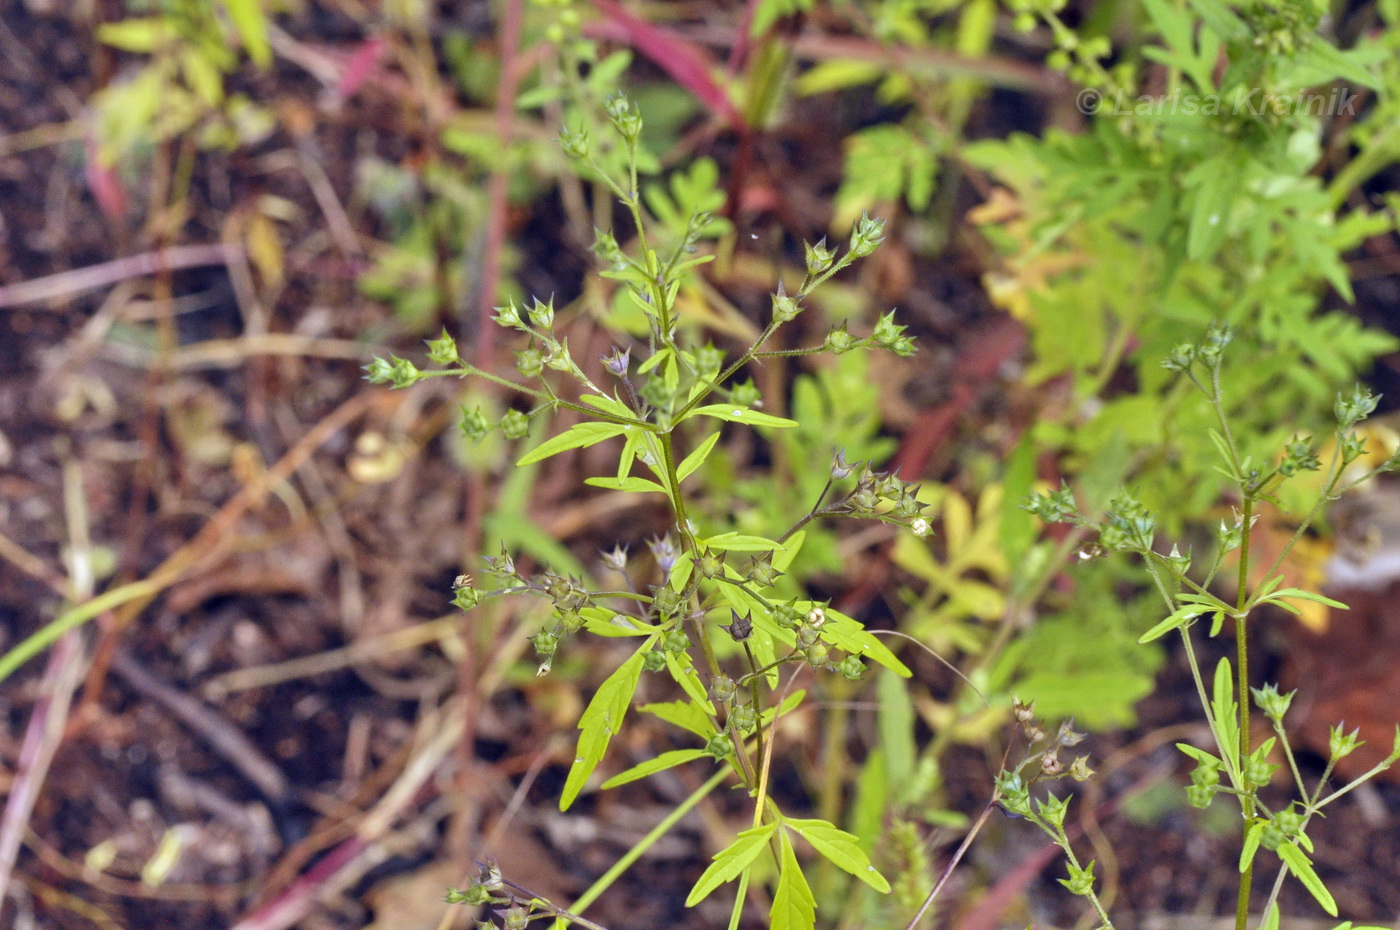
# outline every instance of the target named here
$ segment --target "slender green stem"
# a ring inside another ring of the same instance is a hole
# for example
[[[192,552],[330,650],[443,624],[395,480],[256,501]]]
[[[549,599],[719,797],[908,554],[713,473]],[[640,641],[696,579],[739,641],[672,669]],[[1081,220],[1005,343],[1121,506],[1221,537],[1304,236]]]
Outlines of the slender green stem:
[[[729,773],[728,767],[723,767],[667,815],[649,832],[620,858],[577,899],[568,909],[573,913],[581,913],[600,896],[648,850],[694,807],[725,780]],[[556,921],[555,930],[562,930],[562,924]]]
[[[1254,500],[1247,495],[1244,500],[1241,544],[1238,579],[1236,629],[1238,690],[1239,744],[1238,751],[1241,766],[1245,765],[1250,753],[1250,705],[1248,651],[1248,625],[1245,610],[1249,592],[1249,561]],[[1246,930],[1254,866],[1252,859],[1241,874],[1236,912],[1236,930]],[[1256,812],[1252,793],[1241,797],[1244,819],[1242,830],[1246,835],[1254,822]],[[1233,449],[1233,442],[1226,433],[1227,440]]]

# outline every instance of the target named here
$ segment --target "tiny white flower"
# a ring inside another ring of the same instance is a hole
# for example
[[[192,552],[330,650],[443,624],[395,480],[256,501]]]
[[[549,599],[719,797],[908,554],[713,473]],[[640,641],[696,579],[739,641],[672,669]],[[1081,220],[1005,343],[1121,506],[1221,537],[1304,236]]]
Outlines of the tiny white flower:
[[[824,609],[819,606],[811,609],[807,615],[808,624],[814,629],[818,629],[823,626],[827,619]]]
[[[925,519],[921,517],[916,519],[911,523],[910,528],[915,535],[921,538],[928,536],[931,530],[929,522]]]

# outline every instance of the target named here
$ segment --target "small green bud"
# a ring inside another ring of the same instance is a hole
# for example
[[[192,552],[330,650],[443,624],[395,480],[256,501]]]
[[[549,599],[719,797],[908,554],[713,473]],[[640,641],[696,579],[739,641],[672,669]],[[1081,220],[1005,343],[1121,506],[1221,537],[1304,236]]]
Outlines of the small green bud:
[[[531,347],[524,350],[516,352],[516,367],[526,378],[536,378],[542,373],[544,365],[544,356],[536,349]]]
[[[643,664],[646,671],[653,672],[658,672],[666,669],[666,652],[652,649],[643,655]]]
[[[1070,774],[1073,779],[1078,782],[1083,782],[1093,777],[1095,773],[1089,766],[1089,756],[1078,756],[1071,765],[1070,770]]]
[[[463,575],[458,578],[454,585],[454,596],[452,602],[454,606],[464,610],[469,610],[476,606],[482,598],[482,593],[473,587],[470,576]]]
[[[1257,750],[1248,759],[1243,768],[1242,777],[1246,788],[1260,788],[1268,785],[1278,765],[1271,764],[1264,758],[1262,753]]]
[[[1073,894],[1081,896],[1088,896],[1093,892],[1095,860],[1091,860],[1088,865],[1082,868],[1077,867],[1071,863],[1067,864],[1069,875],[1069,879],[1060,879],[1059,882],[1063,885]]]
[[[536,297],[528,312],[530,320],[537,328],[547,330],[551,328],[554,318],[553,298],[547,303],[542,302]]]
[[[1197,359],[1197,347],[1189,343],[1183,343],[1174,348],[1168,356],[1162,361],[1162,366],[1170,371],[1181,373],[1189,371]]]
[[[1035,494],[1027,498],[1021,505],[1023,509],[1049,523],[1060,523],[1071,522],[1080,515],[1072,491],[1062,480],[1061,490],[1048,494]]]
[[[1007,813],[1014,817],[1024,817],[1031,814],[1029,792],[1020,775],[1013,772],[1003,771],[995,778],[998,802]]]
[[[527,435],[529,428],[529,416],[517,410],[510,410],[502,418],[500,422],[500,428],[505,438],[514,440],[523,438]]]
[[[436,363],[445,366],[460,363],[459,351],[455,341],[444,328],[440,336],[436,339],[427,341],[429,359]]]
[[[538,655],[542,658],[548,658],[554,655],[557,649],[559,638],[557,634],[550,630],[543,630],[528,638],[533,644]]]
[[[618,269],[626,266],[626,257],[615,237],[612,233],[595,228],[595,240],[592,250],[603,262],[613,269]]]
[[[653,609],[662,617],[674,616],[682,607],[682,595],[667,585],[661,585],[653,588]]]
[[[604,104],[605,114],[619,135],[629,142],[635,144],[640,135],[642,124],[642,119],[639,109],[622,93],[614,93],[607,98]]]
[[[684,653],[689,647],[689,641],[685,633],[680,630],[670,630],[663,638],[662,643],[663,649],[667,652],[674,654]]]
[[[729,720],[740,734],[747,734],[753,730],[757,721],[757,716],[751,704],[742,704],[736,706],[732,709]]]
[[[589,136],[585,128],[581,126],[574,128],[566,126],[560,132],[560,145],[565,155],[572,159],[581,160],[587,159],[590,151]]]
[[[752,407],[760,401],[761,397],[760,393],[753,381],[749,379],[732,387],[730,397],[733,403],[742,407]]]
[[[809,277],[815,277],[830,269],[835,260],[836,252],[826,246],[826,239],[822,238],[817,244],[804,243],[806,272]]]
[[[780,279],[777,290],[772,296],[772,320],[777,323],[786,323],[796,318],[803,308],[798,299],[787,295],[783,284]]]
[[[1193,770],[1190,777],[1193,785],[1203,787],[1217,787],[1220,782],[1220,768],[1218,764],[1210,761],[1198,760],[1198,764]]]
[[[464,404],[461,408],[461,419],[459,425],[460,432],[467,440],[475,442],[481,440],[489,433],[491,425],[484,411],[479,406],[468,409]]]
[[[1329,734],[1329,751],[1331,761],[1339,760],[1353,753],[1360,746],[1365,742],[1359,739],[1359,728],[1355,728],[1349,733],[1344,732],[1344,724],[1339,724],[1332,727]]]
[[[1280,694],[1274,684],[1270,683],[1259,689],[1251,688],[1257,706],[1273,721],[1278,722],[1286,715],[1296,691],[1291,691],[1286,694]]]
[[[502,913],[504,930],[526,930],[531,919],[529,910],[525,906],[518,904],[513,904]]]
[[[829,663],[829,647],[819,641],[807,646],[804,650],[804,655],[806,662],[814,668],[825,668]]]
[[[1341,434],[1339,447],[1342,463],[1345,465],[1355,461],[1366,453],[1366,439],[1353,430],[1347,429]]]
[[[705,751],[718,761],[723,760],[733,753],[733,745],[728,735],[720,733],[712,737],[706,744]]]
[[[792,602],[777,604],[773,609],[773,620],[779,625],[785,628],[792,628],[798,625],[803,616],[795,607]]]
[[[723,578],[725,573],[725,563],[723,557],[705,549],[699,556],[696,563],[698,570],[703,577],[710,579]]]
[[[862,677],[865,667],[861,659],[855,655],[850,655],[836,665],[836,671],[849,680],[858,680]]]
[[[496,315],[493,319],[501,328],[510,328],[523,329],[523,323],[519,311],[512,298],[506,306],[495,307]]]
[[[1315,471],[1320,469],[1320,461],[1308,440],[1296,437],[1286,445],[1283,459],[1279,467],[1280,473],[1286,476],[1291,476],[1300,471]]]
[[[1051,793],[1043,800],[1038,800],[1034,803],[1038,813],[1043,819],[1057,827],[1062,828],[1068,807],[1068,797],[1061,798]]]
[[[367,380],[374,384],[388,384],[397,390],[410,386],[422,377],[421,373],[414,364],[407,360],[392,355],[389,361],[376,357],[365,368]]]
[[[696,367],[701,376],[707,378],[712,378],[719,373],[724,361],[724,353],[710,342],[705,345],[696,349],[694,353],[694,359]]]
[[[1290,838],[1297,836],[1302,826],[1303,820],[1302,814],[1298,810],[1294,804],[1276,813],[1273,818],[1273,822],[1282,832],[1286,836]]]
[[[1233,339],[1233,330],[1228,326],[1221,324],[1213,324],[1208,330],[1198,349],[1199,358],[1207,364],[1212,366],[1217,365],[1224,350]]]
[[[1034,15],[1028,12],[1020,12],[1013,19],[1013,27],[1016,31],[1024,33],[1031,33],[1036,27],[1037,21]]]
[[[818,630],[804,624],[798,628],[797,633],[798,647],[805,649],[819,642],[820,635]]]
[[[740,573],[749,581],[760,587],[770,587],[776,582],[777,578],[784,574],[776,569],[772,564],[772,558],[770,553],[765,553],[750,559],[744,566]]]
[[[710,688],[711,694],[715,700],[721,703],[728,703],[732,701],[737,691],[737,686],[735,681],[727,676],[721,675],[714,678]]]
[[[856,346],[857,340],[846,330],[844,322],[840,327],[832,330],[828,333],[824,345],[825,349],[835,354],[843,354]]]
[[[1188,802],[1193,808],[1204,809],[1210,806],[1218,791],[1218,785],[1193,785],[1188,787],[1186,793]]]
[[[863,213],[859,221],[855,224],[849,244],[849,250],[851,255],[856,258],[862,258],[874,252],[883,241],[884,220],[872,218]]]
[[[513,560],[503,543],[500,556],[489,556],[485,558],[489,571],[494,574],[505,577],[514,577],[516,573]]]

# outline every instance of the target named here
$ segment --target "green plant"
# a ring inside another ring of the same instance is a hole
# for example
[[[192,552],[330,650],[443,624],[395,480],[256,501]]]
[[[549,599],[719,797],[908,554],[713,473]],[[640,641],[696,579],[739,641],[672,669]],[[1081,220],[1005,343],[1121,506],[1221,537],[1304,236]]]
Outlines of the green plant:
[[[989,295],[1028,324],[1035,356],[1027,380],[1069,379],[1068,415],[1047,417],[1036,429],[1041,443],[1064,451],[1069,469],[1084,468],[1108,453],[1132,460],[1140,496],[1174,530],[1217,500],[1222,479],[1209,468],[1208,422],[1155,361],[1217,319],[1236,327],[1252,362],[1222,372],[1236,436],[1255,454],[1283,442],[1281,424],[1320,424],[1337,386],[1353,381],[1396,342],[1348,315],[1321,310],[1328,288],[1349,302],[1353,294],[1343,255],[1367,239],[1396,229],[1396,202],[1392,194],[1376,208],[1359,195],[1362,183],[1398,157],[1393,117],[1400,80],[1395,53],[1400,37],[1392,9],[1380,11],[1387,25],[1344,49],[1319,30],[1322,8],[1309,2],[1227,4],[1219,0],[1149,1],[1141,44],[1112,47],[1107,36],[1070,28],[1060,17],[1063,0],[1014,0],[1018,26],[1028,30],[1043,22],[1056,46],[1049,61],[1082,86],[1077,102],[1089,121],[1081,134],[1053,128],[1038,139],[1022,134],[964,145],[961,155],[1004,186],[974,217],[1003,258],[985,278]],[[1135,387],[1083,412],[1126,367]]]
[[[739,880],[731,925],[737,925],[749,883],[775,877],[770,924],[776,928],[812,928],[816,901],[797,857],[795,838],[800,837],[831,863],[880,892],[890,889],[854,836],[821,819],[795,818],[781,809],[769,790],[776,720],[804,698],[780,672],[808,668],[858,680],[868,659],[905,676],[905,665],[855,619],[808,597],[783,577],[804,545],[808,527],[825,518],[844,516],[882,521],[925,536],[930,530],[915,488],[837,453],[820,487],[781,533],[763,537],[717,527],[681,486],[716,450],[724,422],[765,430],[794,429],[799,423],[763,412],[753,382],[736,380],[753,361],[877,348],[910,355],[914,344],[889,314],[880,318],[869,335],[852,334],[845,323],[833,327],[820,344],[798,349],[766,349],[778,329],[798,317],[814,289],[881,244],[882,223],[862,217],[844,253],[821,242],[805,246],[806,277],[791,295],[780,282],[771,299],[771,317],[753,342],[733,359],[683,326],[678,297],[707,255],[697,255],[698,243],[716,227],[708,213],[691,212],[680,228],[675,200],[640,190],[637,156],[643,121],[635,104],[616,95],[606,101],[607,121],[625,157],[621,176],[595,160],[592,134],[573,126],[561,134],[565,150],[606,185],[631,220],[640,254],[629,254],[611,233],[599,231],[594,249],[645,326],[645,344],[615,348],[601,363],[610,387],[601,386],[556,333],[554,305],[542,301],[498,308],[496,322],[526,339],[515,365],[528,382],[514,382],[462,362],[456,343],[446,335],[428,342],[428,357],[441,368],[423,370],[405,358],[376,359],[368,368],[369,381],[401,388],[435,376],[477,376],[511,390],[531,406],[509,410],[494,424],[480,408],[464,411],[462,431],[479,439],[495,425],[511,440],[525,437],[532,418],[555,411],[580,420],[519,458],[520,466],[615,439],[622,440],[616,473],[586,479],[588,485],[635,494],[659,494],[670,504],[673,532],[650,543],[655,575],[619,549],[605,558],[618,583],[598,591],[552,570],[530,575],[505,550],[486,561],[499,586],[483,589],[464,576],[457,585],[455,603],[468,610],[490,596],[532,594],[552,602],[552,620],[531,637],[545,674],[565,641],[582,632],[638,643],[599,687],[580,719],[577,749],[559,804],[567,809],[583,791],[624,722],[643,674],[665,674],[684,697],[639,708],[687,733],[696,747],[669,751],[611,778],[606,788],[708,757],[753,797],[753,826],[717,855],[687,899],[693,905],[727,882]],[[523,907],[515,919],[526,919],[529,907],[494,887],[469,889],[461,895]],[[665,249],[654,247],[651,208],[673,219]],[[688,188],[672,182],[676,200]]]
[[[1337,917],[1337,905],[1306,854],[1313,849],[1306,828],[1324,808],[1400,760],[1400,725],[1390,757],[1350,783],[1329,791],[1328,780],[1337,761],[1356,750],[1357,734],[1334,728],[1326,771],[1311,788],[1306,784],[1282,723],[1292,698],[1270,684],[1252,688],[1249,667],[1251,632],[1274,606],[1298,613],[1297,602],[1317,601],[1342,610],[1345,605],[1300,588],[1286,587],[1278,570],[1287,552],[1329,503],[1376,472],[1355,473],[1353,466],[1365,453],[1365,440],[1355,427],[1376,408],[1377,399],[1359,388],[1335,401],[1336,434],[1330,461],[1323,465],[1310,438],[1293,437],[1277,456],[1261,460],[1243,451],[1232,432],[1223,385],[1223,355],[1232,333],[1217,326],[1200,343],[1179,345],[1164,361],[1165,369],[1201,391],[1218,425],[1209,433],[1236,500],[1235,516],[1220,523],[1213,548],[1201,563],[1174,544],[1166,555],[1159,551],[1156,515],[1126,492],[1119,494],[1102,520],[1092,520],[1081,513],[1070,488],[1031,497],[1026,508],[1047,522],[1065,522],[1095,532],[1102,548],[1141,558],[1166,617],[1139,637],[1146,644],[1174,632],[1179,635],[1213,741],[1209,748],[1177,744],[1195,763],[1187,796],[1191,805],[1205,809],[1219,793],[1236,798],[1243,818],[1236,928],[1246,930],[1253,878],[1261,847],[1276,854],[1281,863],[1258,927],[1271,930],[1279,925],[1278,893],[1286,874],[1300,881],[1329,915]],[[1051,743],[1029,707],[1018,707],[1016,716],[1029,745],[1026,759],[997,778],[997,803],[1045,831],[1069,858],[1069,877],[1062,881],[1072,893],[1087,897],[1105,928],[1113,925],[1094,889],[1093,861],[1081,866],[1064,831],[1067,798],[1031,796],[1035,782],[1088,767],[1086,758],[1066,767],[1057,750],[1077,743],[1064,727]],[[1265,505],[1276,503],[1279,489],[1296,474],[1320,470],[1323,476],[1320,493],[1287,546],[1252,585],[1255,558],[1250,551],[1254,525]],[[1209,680],[1200,667],[1192,631],[1209,620],[1208,636],[1220,636],[1228,623],[1235,635],[1236,660],[1221,658]],[[1279,764],[1271,761],[1276,747],[1284,756],[1298,796],[1284,803],[1266,791]],[[1251,730],[1251,704],[1265,714],[1275,735],[1257,744]],[[1233,603],[1212,592],[1211,585],[1230,576],[1236,589]],[[1392,456],[1379,470],[1400,469],[1400,456]]]
[[[264,0],[224,0],[216,4],[186,0],[171,0],[160,5],[159,14],[133,17],[98,27],[97,38],[108,46],[149,57],[133,77],[102,90],[94,97],[100,158],[110,164],[192,131],[202,147],[227,149],[261,140],[273,131],[275,119],[244,94],[227,92],[226,80],[239,63],[232,38],[259,68],[267,68],[272,59]]]

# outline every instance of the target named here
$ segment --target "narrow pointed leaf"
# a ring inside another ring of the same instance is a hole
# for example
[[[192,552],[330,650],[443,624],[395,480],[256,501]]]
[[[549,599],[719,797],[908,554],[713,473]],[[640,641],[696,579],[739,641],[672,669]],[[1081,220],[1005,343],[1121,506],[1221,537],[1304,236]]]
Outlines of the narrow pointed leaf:
[[[622,434],[628,428],[622,424],[591,421],[577,424],[568,430],[547,440],[539,446],[524,455],[517,463],[517,467],[529,465],[570,449],[593,445],[606,439]]]
[[[857,837],[839,829],[829,822],[817,819],[801,820],[788,818],[784,820],[786,826],[803,836],[815,849],[834,864],[882,893],[890,892],[889,882],[875,869],[864,851],[860,848]]]
[[[637,780],[695,759],[708,756],[707,752],[701,748],[669,751],[637,765],[609,779],[602,784],[601,788],[610,789]]]
[[[1314,870],[1306,855],[1292,841],[1285,841],[1278,846],[1277,853],[1289,870],[1308,890],[1330,916],[1335,917],[1339,913],[1334,899]]]
[[[738,877],[763,851],[769,838],[778,827],[775,821],[762,826],[741,832],[731,845],[715,854],[713,862],[696,882],[685,902],[688,908],[700,902],[721,885]]]
[[[785,831],[780,834],[781,840],[781,872],[770,912],[769,930],[813,930],[815,923],[815,900]]]
[[[707,437],[702,443],[681,462],[677,468],[677,480],[683,480],[700,467],[713,449],[720,438],[720,434],[716,432]]]
[[[708,416],[732,422],[738,422],[753,426],[763,426],[779,428],[791,428],[799,425],[796,421],[729,404],[715,404],[695,408],[688,416]]]
[[[603,757],[613,735],[618,732],[637,686],[643,666],[643,654],[650,649],[657,637],[653,636],[601,684],[577,725],[581,731],[574,761],[569,772],[560,801],[560,809],[565,810],[571,805]]]

